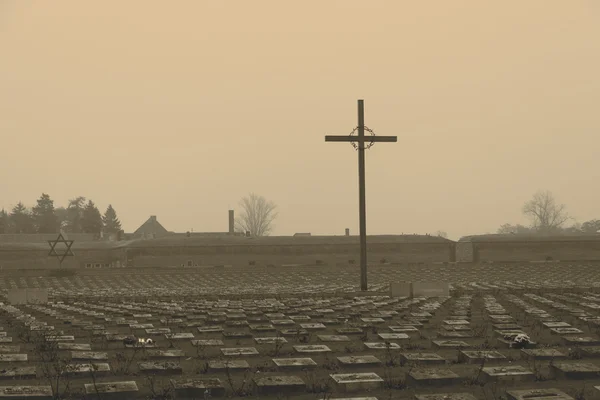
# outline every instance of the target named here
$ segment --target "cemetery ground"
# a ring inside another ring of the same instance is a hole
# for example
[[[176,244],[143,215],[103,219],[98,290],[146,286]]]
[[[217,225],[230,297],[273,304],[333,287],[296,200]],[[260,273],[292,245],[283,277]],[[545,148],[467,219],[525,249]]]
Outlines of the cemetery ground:
[[[41,399],[210,399],[214,398],[319,399],[591,399],[600,398],[600,267],[593,264],[509,264],[490,266],[417,265],[411,266],[375,266],[369,270],[370,292],[357,296],[358,268],[230,268],[82,271],[73,276],[53,277],[33,274],[0,276],[0,288],[48,288],[51,300],[46,304],[0,305],[0,392],[0,398]],[[408,280],[450,281],[450,297],[389,297],[388,284]],[[512,348],[505,335],[525,332],[533,341],[525,348]],[[153,339],[151,344],[124,344],[128,335]]]

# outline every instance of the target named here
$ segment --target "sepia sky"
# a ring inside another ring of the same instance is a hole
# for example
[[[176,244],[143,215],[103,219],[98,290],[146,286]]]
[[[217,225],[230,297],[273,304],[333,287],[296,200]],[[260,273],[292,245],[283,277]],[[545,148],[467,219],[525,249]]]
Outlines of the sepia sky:
[[[365,99],[365,124],[379,135],[398,135],[398,143],[379,143],[366,153],[368,234],[424,233],[444,230],[454,239],[467,234],[494,232],[502,223],[526,223],[520,207],[538,189],[551,190],[579,222],[600,216],[600,4],[597,0],[409,1],[345,0],[161,1],[105,0],[100,2],[0,0],[0,207],[11,208],[20,200],[31,207],[43,191],[51,195],[58,207],[79,194],[94,200],[103,213],[111,202],[128,233],[154,214],[169,231],[227,231],[227,209],[236,208],[240,198],[253,190],[280,206],[274,234],[343,234],[345,228],[358,233],[357,152],[347,143],[324,143],[324,134],[348,134],[356,125],[356,100]]]

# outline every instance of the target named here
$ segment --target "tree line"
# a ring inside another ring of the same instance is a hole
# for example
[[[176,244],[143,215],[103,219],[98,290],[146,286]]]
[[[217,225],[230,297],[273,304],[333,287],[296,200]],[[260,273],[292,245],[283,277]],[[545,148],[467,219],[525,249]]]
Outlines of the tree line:
[[[109,205],[103,215],[92,200],[81,196],[69,200],[67,207],[55,207],[54,202],[47,193],[42,194],[33,207],[27,207],[21,201],[8,212],[2,208],[0,212],[0,233],[18,234],[47,233],[57,233],[61,231],[68,233],[86,233],[93,234],[99,237],[102,232],[106,234],[117,233],[121,231],[121,224],[112,205]]]
[[[566,205],[559,203],[550,191],[537,191],[532,198],[523,205],[522,212],[530,221],[530,225],[514,224],[505,224],[500,227],[497,232],[499,234],[523,234],[546,235],[558,235],[595,234],[600,232],[600,219],[594,219],[579,223],[568,213]]]

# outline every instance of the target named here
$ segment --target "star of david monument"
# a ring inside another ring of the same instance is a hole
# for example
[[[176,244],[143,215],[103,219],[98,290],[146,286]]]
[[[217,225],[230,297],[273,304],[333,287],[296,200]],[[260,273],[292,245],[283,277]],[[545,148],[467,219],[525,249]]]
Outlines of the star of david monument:
[[[365,126],[364,121],[364,100],[358,100],[358,126],[347,136],[325,136],[325,142],[350,142],[358,153],[359,200],[360,241],[360,283],[361,291],[368,291],[367,276],[367,255],[366,220],[365,156],[365,150],[370,148],[377,142],[397,142],[397,136],[375,136],[374,132]],[[369,132],[370,136],[365,136],[365,131]]]
[[[47,240],[50,247],[50,250],[48,254],[49,257],[55,257],[59,262],[59,267],[62,267],[62,264],[66,257],[75,256],[71,248],[74,242],[73,240],[68,240],[64,237],[62,231],[55,240]]]

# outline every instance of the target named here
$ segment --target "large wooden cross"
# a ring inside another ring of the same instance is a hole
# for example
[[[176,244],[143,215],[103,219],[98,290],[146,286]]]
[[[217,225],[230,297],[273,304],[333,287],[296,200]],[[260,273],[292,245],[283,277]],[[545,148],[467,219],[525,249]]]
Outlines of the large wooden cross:
[[[356,143],[356,147],[358,151],[359,194],[359,209],[360,231],[360,265],[361,277],[360,281],[361,287],[361,291],[368,291],[367,278],[367,253],[366,230],[366,210],[365,187],[365,149],[367,148],[364,143],[369,143],[369,148],[372,143],[379,142],[397,142],[397,136],[373,136],[365,137],[364,112],[364,104],[363,100],[358,100],[358,127],[354,130],[358,130],[357,136],[325,136],[325,142],[347,142]]]

